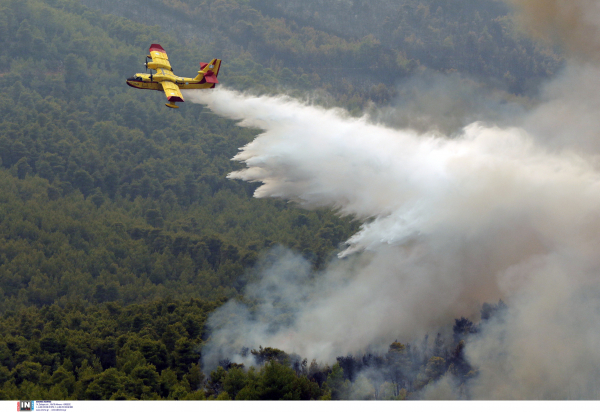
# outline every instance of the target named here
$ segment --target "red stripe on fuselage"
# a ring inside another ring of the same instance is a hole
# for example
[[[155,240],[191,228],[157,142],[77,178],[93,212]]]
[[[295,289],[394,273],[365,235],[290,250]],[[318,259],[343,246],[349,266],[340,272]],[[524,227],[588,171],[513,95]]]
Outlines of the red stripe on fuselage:
[[[157,90],[155,89],[150,89],[138,86],[131,83],[129,82],[131,81],[127,81],[127,84],[131,87],[140,89],[153,90]],[[157,82],[137,82],[135,83],[139,83],[152,84]]]

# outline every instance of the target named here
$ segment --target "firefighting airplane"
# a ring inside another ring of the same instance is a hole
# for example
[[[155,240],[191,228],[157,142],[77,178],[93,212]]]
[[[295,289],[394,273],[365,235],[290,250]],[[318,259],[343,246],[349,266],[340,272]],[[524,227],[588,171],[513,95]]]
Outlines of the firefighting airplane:
[[[155,70],[156,74],[138,73],[132,77],[127,79],[127,84],[132,87],[142,89],[164,91],[167,97],[168,102],[166,106],[172,108],[178,108],[175,102],[184,102],[180,89],[205,89],[214,88],[218,82],[217,77],[221,63],[221,59],[214,59],[209,63],[200,63],[200,70],[195,78],[177,77],[173,72],[165,50],[158,44],[152,44],[149,50],[150,54],[146,58],[146,68]],[[149,57],[152,61],[148,62]]]

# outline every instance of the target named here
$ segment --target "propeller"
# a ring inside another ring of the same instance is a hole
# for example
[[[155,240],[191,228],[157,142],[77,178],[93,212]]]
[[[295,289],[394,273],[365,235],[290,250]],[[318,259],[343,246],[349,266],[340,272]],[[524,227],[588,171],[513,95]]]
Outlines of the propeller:
[[[146,73],[150,72],[150,80],[152,83],[153,79],[153,75],[151,71],[149,72],[150,69],[148,67],[148,56],[146,56],[145,61]]]

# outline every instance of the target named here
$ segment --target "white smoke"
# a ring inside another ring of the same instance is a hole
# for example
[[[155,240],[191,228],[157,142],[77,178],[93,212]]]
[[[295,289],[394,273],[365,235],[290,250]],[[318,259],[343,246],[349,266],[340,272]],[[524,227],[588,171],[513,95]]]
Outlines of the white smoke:
[[[600,174],[587,154],[541,145],[544,138],[520,128],[497,128],[474,123],[466,127],[461,135],[452,139],[372,124],[367,118],[351,118],[341,110],[325,110],[285,97],[249,96],[221,88],[217,90],[185,93],[188,99],[206,105],[217,114],[241,121],[239,125],[265,130],[233,158],[247,166],[228,177],[263,183],[254,196],[289,199],[307,208],[326,206],[365,221],[358,232],[348,240],[346,250],[321,274],[313,276],[301,258],[283,252],[265,268],[266,276],[246,295],[258,302],[252,311],[236,302],[224,306],[209,322],[214,328],[210,350],[231,356],[241,346],[270,346],[311,358],[332,362],[336,356],[413,339],[462,316],[474,316],[482,303],[504,299],[510,309],[503,323],[488,325],[476,342],[467,345],[467,356],[480,371],[471,391],[474,398],[598,398],[600,349]],[[293,310],[282,312],[274,301]],[[537,118],[545,121],[542,107]]]
[[[549,147],[560,149],[571,148],[591,154],[600,154],[600,140],[599,136],[600,128],[600,89],[600,68],[590,64],[571,64],[566,69],[565,73],[556,79],[543,90],[543,103],[526,116],[523,122],[524,127],[532,133],[539,140]]]

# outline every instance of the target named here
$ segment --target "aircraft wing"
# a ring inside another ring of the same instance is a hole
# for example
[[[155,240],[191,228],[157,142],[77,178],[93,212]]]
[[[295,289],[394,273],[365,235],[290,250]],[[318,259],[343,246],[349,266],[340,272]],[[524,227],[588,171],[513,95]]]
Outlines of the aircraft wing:
[[[172,71],[172,69],[165,50],[158,44],[152,44],[149,50],[150,54],[148,57],[152,58],[152,62],[147,65],[148,68],[155,69],[161,68],[166,69]]]
[[[163,89],[170,104],[174,105],[175,102],[183,102],[184,100],[179,88],[175,83],[168,81],[161,81],[160,83]],[[168,106],[171,107],[173,106]]]

